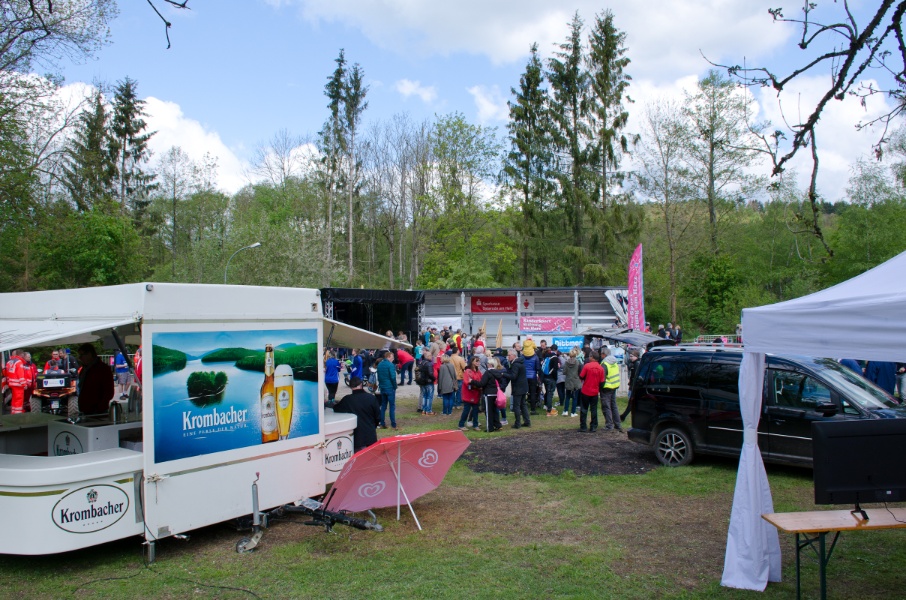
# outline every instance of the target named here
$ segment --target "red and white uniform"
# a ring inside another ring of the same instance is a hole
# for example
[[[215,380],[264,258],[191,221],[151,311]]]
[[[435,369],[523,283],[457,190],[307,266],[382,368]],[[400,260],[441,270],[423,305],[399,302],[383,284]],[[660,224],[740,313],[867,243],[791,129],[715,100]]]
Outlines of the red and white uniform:
[[[31,371],[26,367],[24,359],[18,356],[12,356],[4,367],[4,373],[12,393],[11,414],[20,414],[24,412],[24,404],[26,388],[30,385]]]

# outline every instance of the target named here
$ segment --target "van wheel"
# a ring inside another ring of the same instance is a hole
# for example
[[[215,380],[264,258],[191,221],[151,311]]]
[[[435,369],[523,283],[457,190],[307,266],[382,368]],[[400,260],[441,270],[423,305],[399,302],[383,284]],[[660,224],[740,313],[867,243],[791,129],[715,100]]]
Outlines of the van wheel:
[[[688,464],[692,461],[694,454],[692,440],[686,432],[677,428],[666,428],[657,435],[655,442],[655,451],[657,458],[662,465],[669,466],[683,466]]]

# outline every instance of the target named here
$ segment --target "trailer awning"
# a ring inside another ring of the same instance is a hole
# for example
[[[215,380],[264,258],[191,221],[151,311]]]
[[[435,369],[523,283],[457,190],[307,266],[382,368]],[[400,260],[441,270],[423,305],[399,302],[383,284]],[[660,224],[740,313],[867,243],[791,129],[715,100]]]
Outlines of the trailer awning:
[[[139,316],[113,320],[50,320],[0,319],[0,352],[18,348],[60,344],[70,345],[96,341],[109,336],[112,329],[131,325],[126,332],[119,333],[125,339],[138,334],[138,328],[133,325],[141,320]],[[133,340],[127,340],[131,343],[138,343]]]
[[[389,343],[392,348],[412,348],[411,344],[402,342],[330,319],[324,318],[323,340],[325,346],[345,348],[370,349],[383,348]]]

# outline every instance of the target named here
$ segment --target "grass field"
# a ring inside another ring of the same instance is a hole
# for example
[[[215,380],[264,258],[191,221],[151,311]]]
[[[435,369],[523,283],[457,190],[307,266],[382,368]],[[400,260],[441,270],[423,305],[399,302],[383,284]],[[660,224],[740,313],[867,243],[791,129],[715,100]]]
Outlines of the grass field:
[[[37,557],[0,557],[0,597],[13,598],[535,598],[795,598],[795,557],[792,536],[781,536],[784,582],[770,585],[764,594],[726,589],[719,585],[736,470],[734,461],[701,459],[687,468],[659,468],[641,475],[576,477],[570,471],[558,476],[505,476],[471,472],[461,460],[452,469],[441,487],[414,503],[424,531],[418,531],[409,514],[396,521],[394,508],[377,511],[384,533],[366,532],[337,526],[330,535],[322,528],[305,526],[302,516],[272,522],[258,551],[238,556],[234,544],[245,535],[224,524],[192,532],[189,542],[168,538],[158,545],[157,561],[150,566],[143,563],[140,540],[126,540],[64,555]],[[828,577],[830,598],[900,598],[906,588],[906,531],[843,534],[830,563]],[[767,467],[777,511],[814,510],[810,470]],[[400,424],[406,432],[449,426],[449,422],[414,416],[414,399],[400,401]],[[804,597],[817,597],[817,565],[806,559],[803,574]],[[538,419],[535,429],[573,427],[570,419]],[[488,434],[472,432],[469,438],[480,439]],[[519,434],[508,430],[497,435]]]

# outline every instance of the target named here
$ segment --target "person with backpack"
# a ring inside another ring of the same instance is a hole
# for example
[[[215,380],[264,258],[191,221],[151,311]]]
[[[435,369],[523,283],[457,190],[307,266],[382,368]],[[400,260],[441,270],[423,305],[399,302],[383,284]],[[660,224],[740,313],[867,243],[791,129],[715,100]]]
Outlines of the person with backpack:
[[[546,351],[547,352],[543,360],[541,368],[545,391],[545,399],[546,417],[557,416],[557,412],[553,407],[552,403],[559,371],[559,358],[557,354],[556,344]]]
[[[415,380],[416,384],[420,386],[421,394],[420,405],[418,411],[421,414],[430,416],[435,414],[432,410],[436,379],[434,371],[432,352],[427,350],[422,352],[422,357],[418,364],[416,369]]]
[[[518,429],[521,427],[531,427],[528,407],[526,402],[526,398],[528,391],[528,383],[525,370],[525,357],[519,356],[515,347],[508,350],[508,356],[510,379],[512,383],[511,390],[511,398],[514,416],[514,421],[513,428]]]
[[[472,385],[481,390],[481,395],[486,415],[486,432],[501,431],[502,425],[500,421],[499,412],[496,406],[497,392],[500,388],[501,384],[509,378],[509,374],[501,368],[498,360],[494,357],[487,358],[487,369],[477,383],[473,381]]]
[[[528,352],[528,347],[524,346],[523,354],[525,370],[528,387],[528,401],[531,415],[536,415],[539,402],[540,378],[541,364],[533,345],[531,348],[531,353]]]
[[[565,390],[566,396],[564,402],[562,415],[575,417],[578,416],[579,406],[579,391],[582,386],[582,382],[579,377],[579,372],[581,365],[578,359],[579,351],[575,346],[570,352],[564,364],[562,369],[565,379]]]
[[[480,431],[478,420],[479,411],[480,391],[474,384],[478,383],[482,376],[479,366],[480,359],[476,356],[473,356],[464,372],[463,381],[463,385],[461,394],[463,403],[463,408],[459,423],[459,429],[465,431],[469,429],[467,425],[468,421],[472,420],[472,428],[476,431]]]

